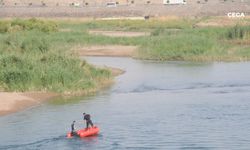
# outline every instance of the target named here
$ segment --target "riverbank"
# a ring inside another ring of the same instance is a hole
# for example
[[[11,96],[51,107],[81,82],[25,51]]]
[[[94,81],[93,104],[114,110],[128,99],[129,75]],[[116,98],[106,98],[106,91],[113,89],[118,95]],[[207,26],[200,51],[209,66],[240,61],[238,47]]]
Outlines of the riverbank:
[[[79,51],[80,55],[104,56],[108,55],[113,56],[120,56],[116,54],[119,48],[115,46],[126,47],[135,47],[132,53],[130,52],[126,55],[134,58],[162,61],[227,61],[246,61],[250,60],[250,30],[248,26],[250,25],[250,19],[247,17],[239,19],[234,19],[226,17],[206,17],[196,18],[165,17],[161,18],[154,18],[147,20],[90,20],[85,22],[73,23],[60,22],[61,29],[75,33],[72,35],[67,32],[62,33],[63,36],[68,35],[67,39],[71,39],[72,44],[74,43],[73,48]],[[139,36],[134,36],[135,31]],[[75,47],[76,44],[81,46]]]
[[[102,46],[100,45],[98,46],[78,46],[74,48],[73,47],[73,52],[74,51],[81,56],[101,56],[118,57],[132,57],[135,52],[137,48],[136,46],[132,46],[114,45],[106,45]]]
[[[113,76],[125,72],[119,69],[105,69],[96,67],[89,64],[85,61],[80,60],[78,56],[94,56],[131,57],[141,59],[147,59],[164,61],[168,60],[181,61],[246,61],[250,59],[250,28],[246,26],[250,24],[250,19],[232,20],[225,18],[183,18],[174,17],[170,18],[162,18],[146,20],[97,20],[75,21],[71,22],[63,20],[58,20],[54,22],[43,20],[29,19],[31,20],[5,20],[0,23],[0,51],[2,55],[0,57],[0,90],[9,92],[16,91],[20,94],[29,91],[42,91],[69,95],[94,93],[102,87],[110,85],[113,81]],[[32,98],[28,97],[23,97],[15,93],[10,93],[9,98],[12,95],[19,97],[17,100],[3,101],[3,105],[7,108],[13,105],[13,112],[17,106],[15,103],[25,103],[19,105],[26,107],[36,104]],[[210,22],[218,22],[223,20],[223,26]],[[8,97],[8,93],[4,93],[2,98]],[[48,99],[46,97],[41,96],[41,99]],[[22,98],[25,101],[21,102]]]
[[[107,87],[113,84],[113,80],[107,80],[102,82],[97,89],[93,89],[92,91],[79,91],[78,93],[72,92],[59,93],[51,92],[0,92],[0,116],[2,116],[10,114],[27,109],[33,106],[36,106],[40,105],[45,102],[56,97],[63,96],[67,96],[85,95],[96,92],[101,89],[105,87]],[[116,68],[109,67],[105,67],[105,69],[109,70],[111,72],[112,76],[118,76],[124,73],[124,71],[120,69]]]
[[[22,110],[23,110],[32,106],[39,105],[43,102],[54,97],[58,95],[59,94],[54,93],[42,92],[0,92],[0,116],[6,115],[12,113]]]
[[[79,58],[79,56],[67,49],[68,43],[64,44],[60,43],[60,44],[55,41],[47,39],[47,37],[51,37],[51,35],[59,33],[57,24],[53,22],[34,19],[25,20],[17,19],[16,20],[2,21],[0,23],[0,54],[1,52],[0,61],[0,91],[5,91],[0,93],[1,105],[0,110],[1,114],[6,114],[24,109],[27,107],[34,106],[45,100],[53,98],[56,95],[65,95],[69,96],[80,95],[85,95],[96,92],[103,87],[110,86],[113,82],[113,77],[123,71],[116,69],[102,68],[96,67]]]

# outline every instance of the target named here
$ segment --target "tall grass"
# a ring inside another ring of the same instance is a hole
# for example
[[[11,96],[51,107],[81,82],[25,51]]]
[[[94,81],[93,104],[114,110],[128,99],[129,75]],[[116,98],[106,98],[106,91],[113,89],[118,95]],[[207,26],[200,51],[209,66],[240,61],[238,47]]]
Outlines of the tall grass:
[[[17,19],[10,21],[0,21],[0,33],[13,32],[23,31],[36,30],[44,32],[54,32],[58,30],[58,26],[55,22],[49,21],[44,21],[33,18],[31,19],[25,20],[21,19]]]
[[[240,25],[233,27],[212,27],[194,28],[196,23],[203,18],[199,19],[181,19],[159,20],[152,19],[150,20],[126,20],[90,21],[81,23],[73,24],[66,23],[60,24],[60,27],[69,29],[73,32],[63,33],[55,33],[53,39],[60,39],[70,45],[80,44],[81,45],[105,45],[109,44],[134,45],[140,47],[134,57],[141,59],[168,60],[180,60],[203,61],[233,61],[250,59],[250,54],[247,52],[250,46],[248,41],[249,37],[249,26]],[[89,35],[87,31],[92,29],[101,30],[143,31],[151,32],[150,36],[128,38],[122,37],[109,37],[98,35]],[[236,43],[242,43],[244,39],[244,50]],[[236,42],[232,42],[235,38]]]
[[[18,19],[10,21],[0,21],[0,90],[16,91],[39,90],[63,92],[68,91],[78,91],[95,89],[103,81],[111,76],[109,71],[101,69],[97,69],[83,61],[82,61],[68,50],[77,45],[134,45],[140,47],[134,57],[141,59],[168,60],[215,61],[250,60],[250,44],[245,44],[243,48],[241,45],[230,42],[234,40],[249,40],[249,27],[245,26],[226,27],[224,28],[219,27],[191,28],[195,20],[187,20],[183,19],[177,20],[141,20],[133,21],[129,20],[109,21],[91,21],[73,24],[64,22],[56,23],[38,20],[37,19],[23,20]],[[90,35],[87,31],[92,29],[105,30],[143,31],[151,32],[151,36],[135,37],[131,38],[125,37],[110,37],[98,35]],[[70,29],[67,33],[58,29]]]
[[[233,27],[228,29],[228,31],[226,37],[229,39],[250,39],[250,26],[245,26],[237,25]]]
[[[98,20],[88,21],[81,23],[75,23],[73,24],[65,22],[60,22],[59,25],[63,28],[71,29],[74,31],[84,31],[92,29],[109,30],[113,30],[134,31],[144,31],[161,28],[176,29],[181,29],[192,28],[192,24],[196,21],[192,19],[188,19],[180,18],[180,19],[160,20],[150,19],[152,20]]]
[[[133,21],[129,20],[111,21],[91,21],[73,24],[62,22],[58,23],[50,22],[35,19],[23,20],[17,19],[9,21],[0,21],[0,90],[13,91],[34,91],[38,90],[62,92],[70,91],[79,92],[83,90],[92,90],[98,87],[100,83],[110,78],[111,75],[109,71],[102,69],[98,69],[81,60],[68,50],[77,45],[108,45],[112,44],[117,45],[135,45],[139,47],[138,51],[134,57],[142,59],[167,60],[209,61],[213,60],[220,61],[250,60],[250,45],[246,43],[243,47],[230,41],[235,40],[249,40],[250,27],[246,26],[225,27],[225,28],[218,27],[192,28],[192,24],[196,21],[183,19],[179,20],[141,20]],[[98,35],[90,35],[87,31],[92,29],[107,30],[142,31],[147,31],[151,32],[151,36],[135,37],[131,38],[123,37],[109,37]],[[65,32],[58,30],[61,28],[68,28],[70,32]]]
[[[213,53],[215,49],[218,49],[218,44],[215,39],[199,35],[195,35],[184,33],[180,33],[178,34],[170,35],[166,36],[166,34],[164,34],[160,36],[152,38],[144,45],[142,45],[138,52],[139,54],[138,58],[148,59],[169,60],[188,60],[192,58],[194,56],[203,56],[208,55]]]
[[[193,28],[193,24],[198,21],[194,19],[175,19],[171,20],[120,20],[98,21],[92,21],[75,24],[60,24],[61,27],[71,29],[72,32],[67,32],[55,33],[51,38],[57,41],[61,40],[70,45],[80,44],[81,45],[104,45],[111,44],[118,45],[116,44],[125,45],[135,45],[140,47],[134,57],[141,59],[168,60],[179,60],[202,61],[233,61],[250,59],[250,54],[247,52],[250,46],[245,44],[244,53],[236,50],[240,48],[237,43],[230,42],[231,39],[244,40],[249,39],[249,26],[223,27],[213,27]],[[92,29],[103,30],[144,31],[152,32],[150,36],[128,38],[122,37],[109,37],[98,35],[89,35],[87,31]],[[250,43],[246,41],[244,43]]]
[[[64,48],[56,46],[48,37],[52,36],[57,32],[51,32],[50,34],[34,27],[28,31],[16,31],[18,32],[0,34],[0,89],[7,91],[44,91],[67,92],[77,92],[94,90],[105,80],[109,80],[111,76],[109,71],[102,69],[98,69],[88,64],[84,61],[82,61],[75,55]],[[64,44],[61,40],[60,44]]]

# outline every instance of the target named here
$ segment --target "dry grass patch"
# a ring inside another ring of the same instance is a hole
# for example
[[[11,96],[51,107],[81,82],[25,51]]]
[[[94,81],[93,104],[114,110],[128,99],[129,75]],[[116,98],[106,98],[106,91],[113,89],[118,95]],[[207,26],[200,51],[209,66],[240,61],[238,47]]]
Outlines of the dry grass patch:
[[[102,35],[112,37],[135,37],[144,36],[148,36],[151,34],[148,32],[132,32],[116,31],[111,31],[95,30],[91,30],[87,32],[90,34],[97,35]]]
[[[216,27],[233,26],[238,24],[241,25],[250,25],[250,22],[248,17],[242,18],[237,18],[221,17],[213,17],[203,20],[200,21],[194,26],[199,27]]]
[[[110,56],[127,57],[131,57],[137,48],[137,46],[131,46],[113,45],[108,45],[104,46],[88,46],[84,47],[78,46],[74,48],[73,47],[73,52],[74,51],[81,56]]]

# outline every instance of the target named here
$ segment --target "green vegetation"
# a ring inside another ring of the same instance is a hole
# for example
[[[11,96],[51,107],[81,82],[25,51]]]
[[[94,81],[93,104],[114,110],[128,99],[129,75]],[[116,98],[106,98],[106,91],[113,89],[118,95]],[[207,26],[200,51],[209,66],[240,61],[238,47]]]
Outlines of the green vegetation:
[[[199,19],[180,19],[158,20],[154,19],[150,20],[124,20],[94,21],[80,22],[72,24],[64,22],[60,22],[59,26],[64,29],[70,29],[71,33],[60,33],[61,37],[65,37],[66,34],[68,38],[62,38],[67,42],[72,44],[91,45],[107,45],[112,44],[131,45],[135,45],[139,47],[137,53],[135,53],[134,57],[140,59],[165,60],[176,60],[199,61],[236,61],[249,60],[250,58],[248,51],[250,51],[249,26],[237,25],[233,27],[196,27],[196,23],[201,21],[204,22],[212,18],[201,18]],[[134,31],[142,31],[151,32],[150,36],[127,38],[123,37],[117,38],[98,35],[90,35],[86,32],[93,29],[100,30]]]
[[[158,20],[129,20],[89,21],[82,22],[78,21],[72,22],[60,21],[54,22],[43,20],[32,19],[26,20],[17,19],[9,21],[0,21],[0,90],[17,91],[45,91],[68,92],[77,91],[77,92],[96,89],[102,82],[110,78],[110,72],[102,69],[97,69],[81,60],[69,50],[76,46],[95,45],[134,45],[139,47],[134,57],[140,59],[167,60],[209,61],[238,61],[250,59],[250,30],[249,26],[237,25],[233,27],[196,27],[195,23],[205,19],[180,19]],[[135,37],[110,37],[99,35],[92,35],[87,32],[92,29],[101,30],[138,31],[150,32],[151,36]]]
[[[150,20],[119,20],[113,21],[115,20],[111,20],[103,21],[105,20],[97,21],[92,21],[85,24],[88,29],[97,29],[95,28],[102,29],[113,30],[114,28],[126,31],[142,31],[154,29],[163,28],[174,29],[178,29],[191,28],[193,23],[194,23],[194,20],[188,19],[177,19],[161,20],[163,21],[157,20],[152,19]]]
[[[53,36],[53,34],[58,34],[55,27],[54,23],[48,23],[44,21],[34,21],[39,22],[38,25],[34,24],[30,25],[28,24],[34,20],[31,20],[14,20],[9,24],[22,24],[22,29],[11,33],[7,32],[0,34],[0,89],[7,91],[47,91],[62,92],[81,93],[91,91],[95,91],[103,82],[110,80],[111,75],[109,71],[102,69],[98,69],[88,64],[84,61],[81,61],[76,55],[64,48],[57,46],[47,37]],[[44,22],[41,25],[40,22]]]
[[[248,26],[237,26],[233,27],[224,27],[226,28],[218,27],[195,28],[193,29],[185,29],[177,31],[166,30],[162,30],[158,33],[154,31],[151,38],[149,38],[148,42],[142,45],[138,51],[137,57],[144,59],[167,60],[177,60],[200,61],[231,61],[250,60],[250,55],[246,52],[249,51],[250,53],[250,45],[248,41],[250,40],[249,35],[250,31]],[[245,42],[242,41],[245,40]],[[241,48],[244,47],[244,49]]]
[[[237,25],[233,27],[228,30],[227,34],[227,38],[230,39],[250,39],[250,26],[243,26]]]
[[[169,60],[180,60],[197,61],[220,60],[226,52],[228,45],[220,44],[220,39],[225,31],[224,29],[216,28],[205,28],[201,29],[186,29],[178,31],[163,30],[151,38],[148,42],[141,46],[136,57],[144,59]]]
[[[10,21],[0,21],[0,33],[12,32],[23,31],[37,30],[43,32],[54,32],[58,30],[57,24],[53,22],[49,21],[44,21],[33,18],[32,19],[26,20],[17,19]]]

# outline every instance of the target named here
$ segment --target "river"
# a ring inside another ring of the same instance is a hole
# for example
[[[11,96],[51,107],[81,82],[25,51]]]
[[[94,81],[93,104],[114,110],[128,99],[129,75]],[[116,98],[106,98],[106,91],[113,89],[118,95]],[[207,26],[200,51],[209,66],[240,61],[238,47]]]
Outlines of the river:
[[[87,57],[86,59],[90,62],[97,65],[104,65],[121,68],[127,72],[122,75],[115,78],[116,83],[111,87],[91,96],[66,99],[56,99],[36,107],[6,116],[0,117],[0,149],[6,150],[11,149],[24,150],[44,149],[73,150],[98,149],[102,150],[143,149],[199,149],[203,150],[218,149],[236,149],[245,150],[250,149],[250,62],[226,63],[221,63],[165,62],[144,61],[127,58],[95,57]],[[73,120],[76,120],[76,127],[81,128],[85,126],[81,116],[83,112],[91,113],[93,122],[100,127],[101,131],[99,135],[94,137],[79,139],[80,138],[67,139],[66,134],[70,129],[70,125]]]

